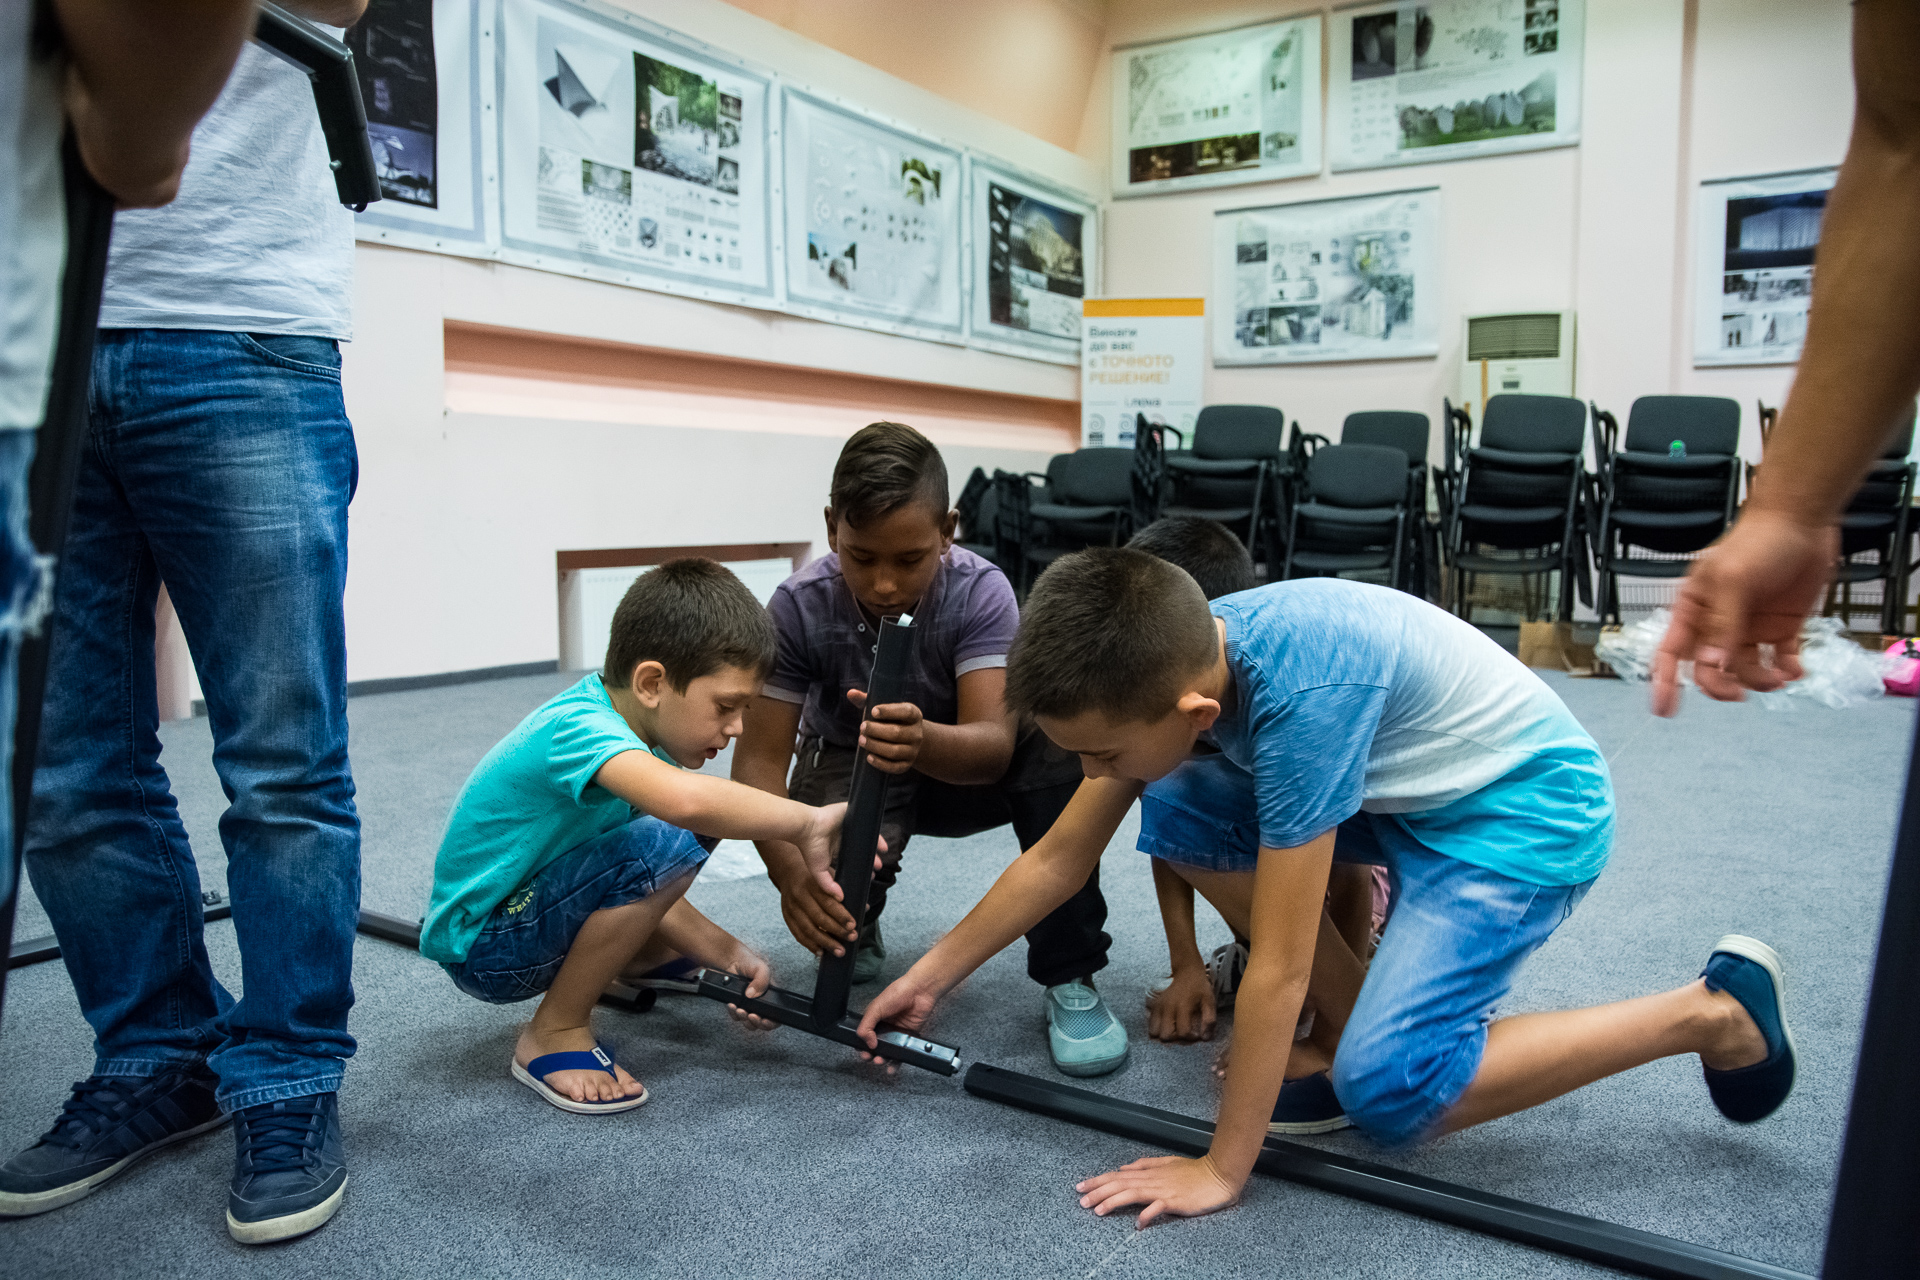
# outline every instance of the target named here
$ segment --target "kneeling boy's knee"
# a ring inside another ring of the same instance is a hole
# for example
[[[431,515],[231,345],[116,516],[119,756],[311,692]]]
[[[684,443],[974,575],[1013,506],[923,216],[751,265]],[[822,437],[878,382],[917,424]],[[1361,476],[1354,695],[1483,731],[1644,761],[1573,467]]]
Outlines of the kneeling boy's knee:
[[[1332,1068],[1331,1083],[1348,1119],[1368,1137],[1385,1146],[1398,1147],[1416,1143],[1428,1130],[1444,1105],[1432,1091],[1433,1081],[1421,1079],[1404,1052],[1396,1052],[1389,1046],[1360,1047],[1353,1053],[1344,1042]]]

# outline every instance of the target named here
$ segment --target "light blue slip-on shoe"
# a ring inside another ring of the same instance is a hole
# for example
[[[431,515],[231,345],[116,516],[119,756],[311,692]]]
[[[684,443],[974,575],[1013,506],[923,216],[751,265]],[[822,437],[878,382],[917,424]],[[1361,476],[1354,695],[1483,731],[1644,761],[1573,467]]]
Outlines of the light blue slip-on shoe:
[[[1083,979],[1046,988],[1045,999],[1051,1059],[1059,1071],[1070,1076],[1087,1077],[1109,1074],[1125,1063],[1129,1052],[1127,1032],[1097,992]]]

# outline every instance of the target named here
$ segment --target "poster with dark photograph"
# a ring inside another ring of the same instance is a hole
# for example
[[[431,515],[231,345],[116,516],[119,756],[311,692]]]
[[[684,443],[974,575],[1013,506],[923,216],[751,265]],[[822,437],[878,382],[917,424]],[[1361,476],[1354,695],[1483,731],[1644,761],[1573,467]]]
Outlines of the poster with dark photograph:
[[[1439,195],[1437,187],[1379,195],[1225,211],[1215,214],[1213,312],[1227,321],[1214,326],[1214,361],[1219,366],[1400,358],[1438,353],[1437,254]]]
[[[1827,198],[1837,171],[1821,170],[1703,183],[1696,214],[1695,365],[1792,363],[1796,361],[1804,338],[1813,285],[1815,261]]]
[[[1328,144],[1334,170],[1360,169],[1568,145],[1579,141],[1584,0],[1428,0],[1424,3],[1385,3],[1332,14]]]
[[[1321,16],[1316,15],[1114,51],[1113,146],[1114,195],[1127,196],[1297,176],[1319,172],[1321,152]]]
[[[367,130],[383,197],[429,208],[437,208],[436,163],[438,120],[438,90],[434,45],[432,0],[370,0],[362,19],[347,31],[346,42],[353,51],[367,120]]]
[[[1077,360],[1082,326],[1082,300],[1089,294],[1095,268],[1095,203],[975,155],[971,161],[970,232],[973,267],[971,337],[975,344],[1065,361]]]
[[[492,43],[471,0],[370,0],[364,14],[342,37],[352,53],[367,118],[367,133],[383,198],[355,216],[356,236],[361,240],[466,256],[494,257],[497,244],[496,205],[486,179],[495,122],[493,106]]]
[[[589,268],[623,282],[710,298],[717,289],[732,300],[767,305],[775,298],[770,262],[766,134],[770,79],[606,11],[561,0],[530,0],[503,7],[500,31],[503,92],[501,167],[503,246],[509,259],[559,269]]]

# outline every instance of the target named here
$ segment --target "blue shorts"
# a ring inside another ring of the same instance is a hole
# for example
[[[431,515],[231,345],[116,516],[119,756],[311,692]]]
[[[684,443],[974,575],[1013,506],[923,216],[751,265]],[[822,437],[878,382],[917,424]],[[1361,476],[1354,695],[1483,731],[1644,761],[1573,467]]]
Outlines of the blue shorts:
[[[642,900],[697,870],[708,857],[708,846],[691,833],[646,815],[583,843],[554,861],[496,907],[463,962],[444,966],[461,991],[490,1003],[511,1003],[541,995],[550,987],[583,924],[592,913]]]
[[[1420,842],[1401,818],[1361,813],[1339,826],[1335,859],[1386,865],[1392,890],[1392,913],[1335,1057],[1331,1081],[1348,1117],[1375,1141],[1397,1147],[1420,1141],[1461,1097],[1479,1067],[1495,1008],[1507,995],[1520,966],[1572,912],[1594,881],[1552,887],[1528,883],[1435,851]],[[1258,860],[1258,829],[1251,776],[1229,762],[1214,758],[1191,761],[1149,788],[1144,798],[1139,849],[1167,861],[1213,871],[1252,872]],[[1596,823],[1596,840],[1611,832],[1611,807]]]

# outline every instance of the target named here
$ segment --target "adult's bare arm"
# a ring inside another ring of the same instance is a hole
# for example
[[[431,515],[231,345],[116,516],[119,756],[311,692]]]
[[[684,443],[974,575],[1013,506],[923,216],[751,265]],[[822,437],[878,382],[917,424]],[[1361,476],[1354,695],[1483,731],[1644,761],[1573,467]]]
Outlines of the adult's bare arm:
[[[1745,689],[1769,690],[1800,674],[1797,654],[1800,627],[1821,596],[1837,555],[1836,519],[1920,387],[1920,342],[1914,335],[1910,309],[1920,292],[1920,77],[1920,6],[1909,0],[1859,0],[1854,7],[1853,54],[1857,107],[1849,147],[1824,216],[1808,330],[1795,383],[1770,440],[1742,516],[1727,536],[1700,557],[1678,595],[1671,624],[1654,667],[1654,711],[1670,716],[1678,706],[1677,663],[1693,658],[1697,686],[1716,699],[1737,700]],[[1778,669],[1762,665],[1757,645],[1775,646]]]
[[[124,207],[154,207],[172,201],[187,161],[192,130],[218,97],[253,26],[255,7],[251,0],[53,0],[69,59],[64,101],[83,160],[94,178]]]

